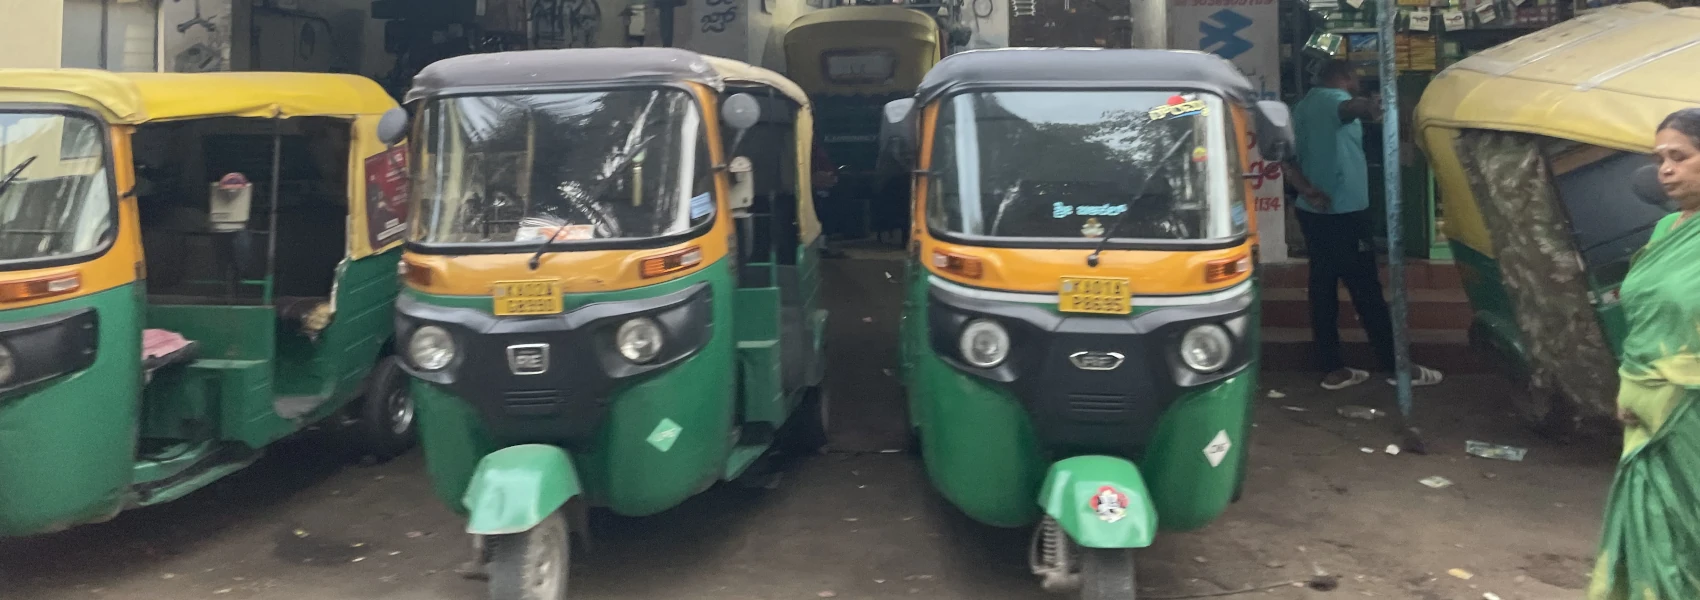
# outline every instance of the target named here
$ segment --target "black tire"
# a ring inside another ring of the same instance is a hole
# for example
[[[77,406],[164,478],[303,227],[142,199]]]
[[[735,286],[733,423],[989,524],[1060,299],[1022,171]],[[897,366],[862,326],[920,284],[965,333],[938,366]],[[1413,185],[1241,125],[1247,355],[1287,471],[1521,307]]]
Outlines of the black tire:
[[[784,432],[779,441],[780,449],[787,452],[798,454],[815,454],[828,444],[830,401],[824,385],[807,388],[804,392],[804,397],[788,420]]]
[[[1079,548],[1081,585],[1080,600],[1135,600],[1137,593],[1134,552],[1130,549]]]
[[[563,600],[567,599],[571,549],[568,522],[562,510],[557,510],[532,529],[518,534],[488,536],[485,541],[488,560],[488,588],[490,600]]]
[[[391,460],[409,451],[417,441],[417,412],[411,395],[408,377],[401,368],[398,356],[389,356],[380,360],[374,369],[371,383],[364,397],[360,400],[359,413],[354,433],[360,448],[381,462]]]

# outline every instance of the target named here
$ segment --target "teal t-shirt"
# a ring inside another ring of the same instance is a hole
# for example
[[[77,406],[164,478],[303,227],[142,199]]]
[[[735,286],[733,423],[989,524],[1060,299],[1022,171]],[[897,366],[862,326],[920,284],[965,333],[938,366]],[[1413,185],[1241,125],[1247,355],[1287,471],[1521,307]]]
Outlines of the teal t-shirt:
[[[1339,115],[1339,106],[1352,97],[1350,93],[1337,88],[1315,87],[1293,109],[1297,148],[1297,161],[1305,177],[1332,199],[1331,213],[1348,213],[1367,209],[1369,202],[1367,163],[1363,148],[1363,127],[1358,120],[1343,122]],[[1298,207],[1314,213],[1324,212],[1312,206],[1301,196],[1298,200]]]

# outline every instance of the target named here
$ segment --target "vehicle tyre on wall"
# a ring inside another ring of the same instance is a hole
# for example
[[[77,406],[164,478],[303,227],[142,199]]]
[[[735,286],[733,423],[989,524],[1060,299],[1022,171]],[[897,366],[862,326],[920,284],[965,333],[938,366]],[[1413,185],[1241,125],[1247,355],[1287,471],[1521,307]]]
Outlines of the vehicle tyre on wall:
[[[1125,548],[1079,548],[1081,600],[1135,600],[1137,592],[1134,556],[1134,550]]]
[[[370,386],[361,402],[356,434],[364,451],[381,461],[387,461],[408,452],[417,441],[417,429],[416,408],[410,392],[409,379],[400,366],[400,357],[388,356],[379,361],[374,369]]]
[[[490,600],[563,600],[567,598],[570,563],[570,538],[567,518],[561,510],[557,510],[532,529],[518,534],[492,535],[485,538],[486,550],[489,561],[487,568]]]

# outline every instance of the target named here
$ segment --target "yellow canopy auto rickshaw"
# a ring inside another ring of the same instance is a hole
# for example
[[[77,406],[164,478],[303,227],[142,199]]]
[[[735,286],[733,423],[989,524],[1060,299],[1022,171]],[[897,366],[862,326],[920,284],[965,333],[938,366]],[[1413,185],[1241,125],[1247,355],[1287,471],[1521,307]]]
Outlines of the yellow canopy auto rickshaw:
[[[819,128],[818,143],[839,171],[839,181],[830,191],[823,219],[832,235],[851,237],[905,228],[906,211],[905,190],[885,190],[876,185],[880,112],[887,102],[911,95],[927,72],[942,58],[944,40],[936,19],[918,10],[894,6],[844,6],[810,13],[796,19],[785,32],[784,43],[788,74],[814,101]]]
[[[37,534],[111,518],[124,509],[171,501],[252,463],[266,445],[316,422],[350,423],[371,453],[387,459],[408,449],[413,441],[413,411],[404,375],[390,356],[397,263],[406,218],[404,154],[377,141],[378,123],[396,104],[372,81],[348,75],[270,73],[136,74],[86,70],[0,70],[0,433],[0,536]]]
[[[1607,8],[1493,48],[1459,62],[1436,76],[1416,108],[1421,145],[1432,163],[1446,217],[1444,226],[1473,308],[1472,342],[1508,359],[1512,373],[1529,382],[1532,394],[1518,406],[1525,417],[1540,427],[1574,427],[1583,417],[1611,415],[1617,387],[1616,358],[1626,328],[1617,293],[1635,252],[1645,245],[1655,224],[1670,209],[1639,200],[1629,187],[1637,170],[1648,166],[1655,128],[1671,111],[1700,104],[1700,80],[1693,76],[1699,63],[1700,9],[1671,10],[1648,2]]]

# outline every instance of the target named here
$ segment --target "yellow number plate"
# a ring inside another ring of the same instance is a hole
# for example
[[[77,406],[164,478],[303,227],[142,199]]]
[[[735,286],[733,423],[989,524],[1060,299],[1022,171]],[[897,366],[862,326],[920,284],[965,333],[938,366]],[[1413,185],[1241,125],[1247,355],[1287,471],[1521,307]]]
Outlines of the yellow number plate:
[[[493,314],[501,316],[558,314],[564,310],[559,281],[555,280],[496,281],[493,286],[494,305]]]
[[[1103,278],[1063,277],[1059,290],[1059,311],[1066,312],[1102,314],[1129,314],[1131,310],[1131,296],[1128,279]]]

